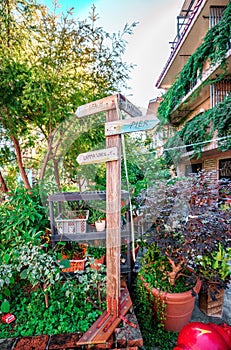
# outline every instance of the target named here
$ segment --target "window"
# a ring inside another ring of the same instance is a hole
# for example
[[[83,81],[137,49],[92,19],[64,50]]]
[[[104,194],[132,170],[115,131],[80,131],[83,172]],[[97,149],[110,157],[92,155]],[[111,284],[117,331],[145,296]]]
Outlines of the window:
[[[231,180],[231,158],[227,158],[229,159],[225,159],[219,160],[219,179],[227,179]]]
[[[215,83],[211,85],[211,108],[215,107],[218,103],[223,101],[226,96],[231,92],[231,79],[229,78],[228,78],[216,83]]]
[[[193,173],[197,173],[201,171],[202,169],[202,163],[198,163],[196,164],[186,165],[185,168],[185,176],[189,176],[189,174]]]
[[[211,6],[210,9],[210,18],[209,16],[210,22],[210,28],[214,26],[221,20],[224,10],[225,10],[225,6]]]

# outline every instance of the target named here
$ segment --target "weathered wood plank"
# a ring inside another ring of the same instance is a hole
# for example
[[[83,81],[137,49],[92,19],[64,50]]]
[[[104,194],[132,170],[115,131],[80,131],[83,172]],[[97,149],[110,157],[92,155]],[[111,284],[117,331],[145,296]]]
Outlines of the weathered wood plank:
[[[111,320],[112,317],[113,316],[106,311],[96,320],[96,321],[84,334],[79,340],[78,339],[77,345],[96,344],[97,344],[94,340],[94,339],[99,332],[103,332],[103,329],[107,323],[108,322]],[[105,343],[110,337],[110,335],[105,334],[105,338],[103,342],[102,340],[101,343]]]
[[[119,104],[119,108],[128,114],[133,117],[141,116],[142,114],[142,113],[138,107],[137,107],[128,100],[121,94],[119,94],[118,98]]]
[[[108,162],[106,164],[106,216],[107,224],[106,235],[107,249],[106,253],[107,269],[107,311],[115,316],[119,315],[118,305],[120,294],[120,257],[121,235],[121,216],[120,212],[121,208],[121,160],[119,156],[119,160]],[[106,137],[106,148],[117,147],[118,149],[118,154],[121,155],[121,144],[120,135]],[[116,110],[112,110],[106,112],[106,121],[109,122],[114,121],[119,119],[119,116]]]
[[[147,115],[149,116],[145,116],[133,118],[124,119],[122,120],[105,123],[105,134],[106,136],[115,135],[134,132],[149,130],[153,129],[159,122],[159,120],[153,115]]]
[[[86,104],[78,107],[75,113],[77,116],[78,117],[83,117],[95,114],[101,112],[110,110],[115,109],[118,103],[118,94],[114,94],[116,95],[109,96]]]
[[[124,95],[118,94],[114,94],[116,95],[109,96],[86,104],[78,107],[75,113],[76,117],[83,117],[95,114],[101,112],[112,110],[116,110],[117,107],[124,111],[131,116],[135,117],[138,116],[142,115],[142,113],[139,108],[138,108],[123,96]]]
[[[85,345],[103,344],[107,342],[112,335],[114,331],[121,321],[124,316],[125,316],[132,306],[132,301],[129,294],[127,287],[124,287],[122,290],[119,305],[120,314],[117,316],[111,314],[107,311],[104,312],[89,329],[79,340],[76,344],[80,346]]]
[[[119,154],[118,156],[118,151],[116,147],[112,147],[110,148],[98,150],[93,151],[79,154],[77,158],[77,162],[82,165],[83,164],[89,164],[100,163],[114,160],[118,160]]]

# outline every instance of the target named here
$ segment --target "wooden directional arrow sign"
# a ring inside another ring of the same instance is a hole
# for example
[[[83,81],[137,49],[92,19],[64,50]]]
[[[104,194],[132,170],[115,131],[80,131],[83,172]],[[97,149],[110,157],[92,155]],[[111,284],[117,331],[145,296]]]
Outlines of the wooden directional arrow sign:
[[[118,97],[119,108],[128,114],[133,117],[141,116],[142,114],[142,113],[139,108],[138,108],[125,98],[123,95],[119,94]]]
[[[140,110],[134,105],[126,99],[123,95],[119,94],[118,94],[103,98],[99,100],[88,103],[77,108],[76,112],[75,113],[78,117],[82,117],[87,116],[101,112],[116,109],[118,105],[118,107],[127,113],[131,116],[139,116],[142,114]]]
[[[105,124],[105,135],[108,136],[126,133],[142,131],[153,129],[159,122],[159,120],[153,115],[150,115],[146,116],[138,117],[134,118],[130,118],[122,120],[117,121],[109,122]]]
[[[77,158],[77,161],[80,165],[85,164],[89,164],[100,163],[109,161],[118,160],[118,151],[117,147],[113,147],[105,149],[99,150],[98,150],[85,153],[79,154]]]

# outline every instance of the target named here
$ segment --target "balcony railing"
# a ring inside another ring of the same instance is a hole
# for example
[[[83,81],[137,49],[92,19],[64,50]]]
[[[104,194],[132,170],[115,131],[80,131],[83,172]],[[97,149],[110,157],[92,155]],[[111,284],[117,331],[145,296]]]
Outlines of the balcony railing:
[[[183,19],[184,18],[179,16],[178,19],[178,26],[177,35],[174,40],[169,44],[173,45],[171,47],[171,53],[163,70],[156,84],[156,86],[158,86],[167,68],[172,60],[173,57],[177,49],[181,43],[188,30],[190,25],[195,17],[203,1],[204,0],[199,0],[193,9],[188,11],[189,16],[186,16],[182,22],[179,21]]]

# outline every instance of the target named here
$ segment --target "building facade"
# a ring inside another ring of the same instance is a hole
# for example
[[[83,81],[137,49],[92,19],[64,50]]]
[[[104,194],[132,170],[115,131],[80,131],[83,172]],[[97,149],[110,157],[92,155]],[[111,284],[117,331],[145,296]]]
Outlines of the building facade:
[[[196,172],[202,169],[209,170],[215,170],[217,178],[231,178],[231,2],[227,0],[185,0],[177,20],[177,36],[171,43],[171,54],[159,77],[156,86],[166,91],[156,113],[164,126],[170,124],[175,130],[174,136],[170,137],[164,146],[166,159],[175,164],[180,174],[186,175],[190,172]]]

